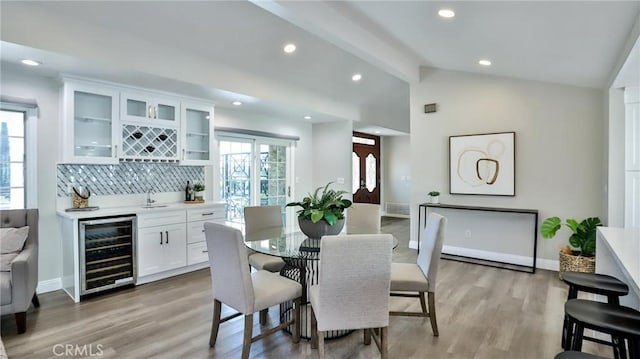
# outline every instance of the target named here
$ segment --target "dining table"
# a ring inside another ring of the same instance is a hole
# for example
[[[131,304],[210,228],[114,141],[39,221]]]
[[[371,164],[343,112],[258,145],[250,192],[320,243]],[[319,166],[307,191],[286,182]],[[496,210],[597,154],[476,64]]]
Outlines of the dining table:
[[[279,274],[296,281],[302,285],[301,328],[301,339],[311,339],[311,309],[309,299],[309,288],[313,285],[318,283],[320,251],[322,238],[310,238],[301,232],[293,230],[289,230],[285,227],[275,227],[245,235],[245,243],[248,248],[260,253],[280,257],[285,263]],[[291,320],[293,316],[293,300],[280,304],[280,322],[284,323]],[[335,330],[325,332],[325,339],[335,339],[349,334],[354,330]],[[393,248],[398,247],[398,240],[393,236]],[[285,329],[289,334],[293,331],[293,325]],[[343,231],[341,235],[347,234]]]

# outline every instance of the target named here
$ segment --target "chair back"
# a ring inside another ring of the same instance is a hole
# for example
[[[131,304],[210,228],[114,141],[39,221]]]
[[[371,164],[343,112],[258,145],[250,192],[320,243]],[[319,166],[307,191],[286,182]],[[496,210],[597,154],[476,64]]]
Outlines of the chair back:
[[[282,212],[282,207],[278,205],[272,205],[268,206],[250,206],[244,207],[245,233],[247,240],[251,240],[253,234],[267,230],[276,230],[281,229],[283,225]]]
[[[393,238],[390,234],[363,234],[353,235],[323,236],[321,242],[318,287],[318,301],[320,306],[319,310],[322,314],[322,324],[318,322],[319,330],[329,330],[374,328],[388,326],[389,317],[388,298],[390,287],[390,279]]]
[[[436,280],[440,258],[442,250],[446,223],[446,218],[436,213],[432,213],[428,215],[426,227],[425,227],[421,236],[420,248],[420,252],[417,259],[417,263],[428,280],[429,291],[431,292],[435,291]]]
[[[352,206],[347,209],[347,216],[346,220],[347,234],[376,234],[380,233],[381,224],[380,205],[378,204],[362,203],[353,203]]]
[[[26,226],[29,226],[29,233],[25,243],[25,249],[29,246],[37,246],[38,242],[38,223],[39,213],[38,209],[12,209],[8,210],[4,210],[0,211],[0,228],[18,228]]]
[[[246,314],[254,312],[254,295],[246,249],[241,231],[231,227],[220,224],[207,222],[204,225],[210,268],[213,292],[214,298],[242,313]]]

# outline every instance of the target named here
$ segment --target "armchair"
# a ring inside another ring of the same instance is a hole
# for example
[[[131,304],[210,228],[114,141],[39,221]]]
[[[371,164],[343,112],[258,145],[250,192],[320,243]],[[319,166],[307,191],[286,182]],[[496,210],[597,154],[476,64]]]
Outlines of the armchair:
[[[9,271],[0,271],[0,314],[14,314],[18,333],[22,335],[26,330],[26,312],[32,302],[36,308],[40,306],[36,293],[36,289],[38,281],[38,209],[25,209],[21,210],[0,210],[0,228],[15,228],[29,226],[29,233],[23,248],[11,262]]]

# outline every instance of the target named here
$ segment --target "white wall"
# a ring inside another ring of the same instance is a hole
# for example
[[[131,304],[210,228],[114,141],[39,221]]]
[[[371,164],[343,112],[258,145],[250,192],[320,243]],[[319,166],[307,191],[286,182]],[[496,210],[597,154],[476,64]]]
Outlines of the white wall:
[[[39,115],[37,122],[37,168],[37,207],[39,211],[39,280],[41,281],[59,278],[61,271],[61,237],[56,212],[56,165],[58,158],[59,139],[58,135],[60,125],[59,121],[58,84],[52,79],[6,71],[3,67],[0,78],[1,92],[6,96],[28,99],[33,99],[37,102]]]
[[[381,168],[382,174],[382,186],[383,202],[380,204],[384,207],[385,202],[394,203],[408,204],[412,202],[410,198],[411,192],[411,157],[410,136],[384,136],[382,139],[382,164]]]
[[[412,224],[411,241],[417,241],[417,206],[430,190],[441,190],[440,202],[453,204],[538,209],[541,220],[550,216],[569,217],[580,219],[590,216],[603,216],[604,186],[603,180],[605,147],[602,131],[604,118],[603,93],[599,90],[482,75],[424,68],[421,72],[421,82],[411,86],[411,110]],[[516,131],[516,197],[449,195],[448,136],[455,135]],[[538,240],[538,258],[557,260],[558,247],[566,242],[567,232],[562,231],[552,240]],[[424,103],[438,103],[438,113],[423,114]],[[508,235],[502,234],[494,240],[508,240]],[[472,211],[466,216],[474,216]]]
[[[613,227],[624,227],[625,185],[625,116],[624,93],[624,89],[610,89],[608,92],[608,128],[605,129],[608,136],[607,177],[606,218],[607,225]]]
[[[313,148],[311,168],[313,189],[325,185],[331,181],[335,182],[331,187],[337,190],[344,190],[348,192],[343,198],[352,198],[351,189],[352,191],[352,139],[353,127],[351,121],[336,121],[338,122],[320,123],[313,125]],[[342,178],[345,183],[338,183],[338,178]]]

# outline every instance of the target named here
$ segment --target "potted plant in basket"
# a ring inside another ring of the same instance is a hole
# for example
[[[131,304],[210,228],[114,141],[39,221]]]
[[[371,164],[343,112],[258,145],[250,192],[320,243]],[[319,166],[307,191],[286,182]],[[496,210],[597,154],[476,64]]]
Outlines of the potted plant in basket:
[[[334,182],[329,182],[326,186],[317,188],[314,192],[303,198],[302,202],[292,202],[287,204],[287,207],[298,206],[303,208],[297,211],[299,225],[302,232],[311,238],[320,238],[324,235],[331,235],[340,233],[344,225],[344,210],[352,205],[351,200],[341,198],[347,192],[342,190],[336,190],[328,188]]]
[[[428,195],[430,198],[429,200],[431,204],[438,204],[439,202],[439,198],[440,192],[436,191],[432,191],[428,193]]]
[[[194,200],[196,201],[203,202],[204,200],[204,194],[205,186],[203,183],[199,183],[199,182],[193,185],[194,196]]]
[[[598,217],[590,217],[579,222],[574,219],[567,219],[564,225],[572,231],[572,235],[568,239],[569,245],[564,245],[559,252],[559,263],[560,261],[559,276],[562,280],[562,272],[571,271],[587,272],[591,273],[595,272],[596,228],[602,224]],[[553,238],[562,225],[562,220],[558,217],[551,217],[544,220],[541,227],[541,233],[544,239]]]

